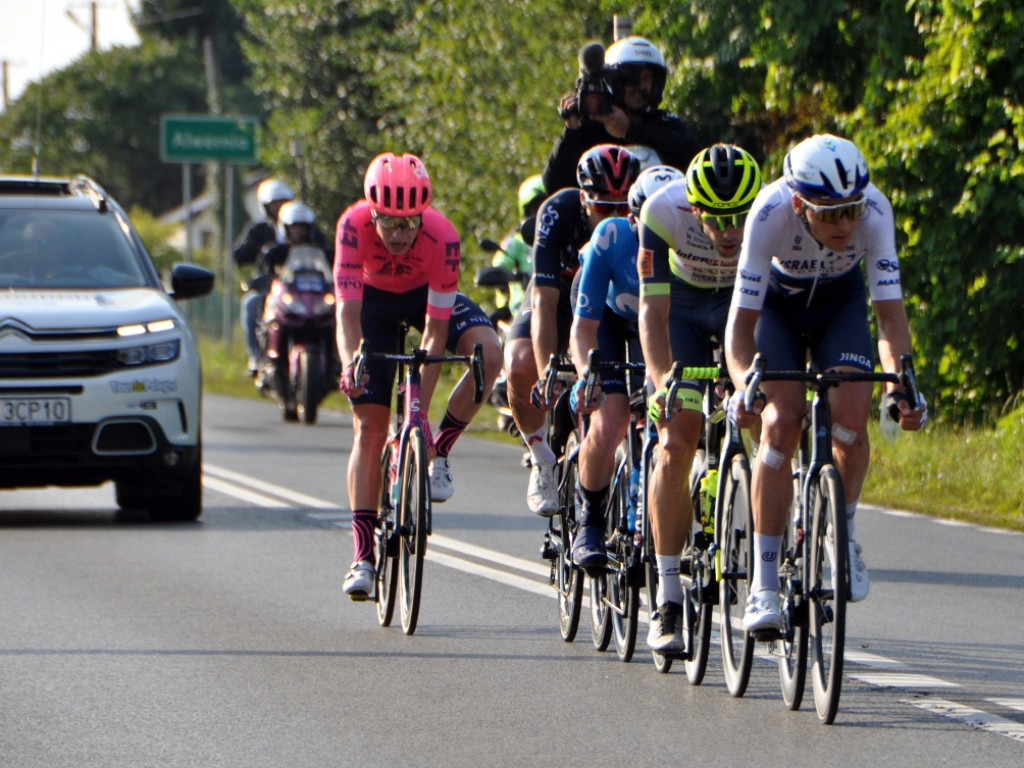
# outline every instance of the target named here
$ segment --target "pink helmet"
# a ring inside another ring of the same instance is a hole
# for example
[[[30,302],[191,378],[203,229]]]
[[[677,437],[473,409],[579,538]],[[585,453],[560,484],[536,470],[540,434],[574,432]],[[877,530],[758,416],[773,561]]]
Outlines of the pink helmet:
[[[390,216],[411,216],[421,214],[430,204],[432,197],[431,183],[426,168],[419,158],[408,153],[399,157],[387,151],[379,155],[372,160],[367,169],[364,181],[364,194],[372,209],[379,214]]]

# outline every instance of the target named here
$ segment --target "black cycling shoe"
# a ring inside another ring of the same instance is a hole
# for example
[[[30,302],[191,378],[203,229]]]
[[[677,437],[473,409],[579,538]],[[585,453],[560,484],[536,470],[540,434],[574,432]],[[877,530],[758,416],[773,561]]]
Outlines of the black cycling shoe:
[[[585,570],[602,569],[607,565],[608,560],[607,551],[604,539],[604,526],[584,525],[579,530],[573,543],[572,560],[574,565]]]

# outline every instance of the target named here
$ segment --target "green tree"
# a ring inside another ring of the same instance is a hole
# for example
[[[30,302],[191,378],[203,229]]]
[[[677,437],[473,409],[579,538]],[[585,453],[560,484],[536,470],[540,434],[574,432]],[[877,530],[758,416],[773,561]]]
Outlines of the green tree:
[[[40,172],[57,175],[79,172],[91,174],[125,206],[139,205],[151,211],[163,211],[181,202],[180,168],[163,163],[159,154],[160,114],[167,110],[190,111],[202,109],[204,94],[195,79],[202,66],[193,52],[171,43],[156,41],[133,47],[116,47],[107,51],[86,53],[71,65],[30,85],[24,94],[0,117],[0,166],[10,172],[31,172],[37,148]]]

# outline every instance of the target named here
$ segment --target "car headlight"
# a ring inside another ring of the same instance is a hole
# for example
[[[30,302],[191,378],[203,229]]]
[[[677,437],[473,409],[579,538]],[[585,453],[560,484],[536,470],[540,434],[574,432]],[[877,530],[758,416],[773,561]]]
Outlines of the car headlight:
[[[117,359],[121,364],[129,366],[169,362],[179,358],[181,347],[181,342],[179,338],[170,338],[123,348],[117,351]],[[155,333],[165,333],[176,328],[176,322],[172,319],[162,319],[143,324],[135,324],[118,327],[117,334],[121,337],[140,337]]]

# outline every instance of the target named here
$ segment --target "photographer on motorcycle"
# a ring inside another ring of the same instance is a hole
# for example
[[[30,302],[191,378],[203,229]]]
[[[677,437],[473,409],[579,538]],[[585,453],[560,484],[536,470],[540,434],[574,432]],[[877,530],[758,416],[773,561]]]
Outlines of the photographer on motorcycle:
[[[661,52],[649,41],[641,37],[631,36],[617,41],[606,50],[598,43],[588,43],[580,52],[580,76],[577,80],[575,114],[579,116],[578,128],[571,100],[560,102],[559,112],[566,126],[551,152],[543,176],[544,187],[551,192],[576,185],[576,168],[584,152],[598,144],[641,145],[656,152],[660,163],[684,169],[701,147],[693,130],[675,115],[659,108],[667,79],[667,68]]]

